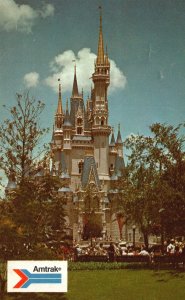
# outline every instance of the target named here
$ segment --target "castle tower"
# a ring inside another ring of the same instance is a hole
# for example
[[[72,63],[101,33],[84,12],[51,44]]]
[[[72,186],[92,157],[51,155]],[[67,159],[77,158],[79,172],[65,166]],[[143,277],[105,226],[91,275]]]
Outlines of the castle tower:
[[[104,48],[102,26],[102,14],[100,9],[100,21],[99,34],[98,49],[97,58],[95,62],[95,70],[92,76],[93,81],[94,85],[94,88],[92,92],[92,134],[94,138],[94,152],[95,158],[98,168],[98,173],[101,179],[109,180],[109,136],[111,132],[111,128],[108,124],[108,106],[107,91],[110,81],[110,64],[107,53],[104,53]]]
[[[60,79],[58,80],[59,82],[59,86],[58,99],[58,103],[57,110],[55,116],[55,128],[60,129],[62,128],[63,120],[64,114],[63,116],[62,103],[61,87]]]
[[[78,85],[76,71],[76,64],[74,67],[74,76],[72,92],[71,99],[71,105],[70,118],[73,128],[74,132],[72,133],[77,134],[82,134],[82,128],[81,124],[83,120],[81,120],[82,116],[80,116],[80,120],[78,122],[77,118],[78,120],[77,112],[82,111],[83,111],[84,106],[82,94],[79,93],[78,89]],[[78,128],[79,127],[81,128]]]
[[[97,224],[100,231],[97,236],[107,237],[111,235],[114,240],[119,236],[119,228],[116,216],[120,197],[115,189],[124,171],[123,146],[119,125],[117,139],[115,139],[114,133],[109,124],[108,118],[109,113],[107,93],[110,82],[110,63],[107,51],[104,51],[104,46],[102,24],[102,13],[100,9],[100,19],[97,55],[94,66],[94,72],[92,75],[92,83],[91,92],[87,99],[86,105],[84,105],[83,90],[81,94],[78,84],[77,75],[79,74],[75,64],[74,69],[74,75],[69,106],[67,100],[65,113],[63,112],[62,105],[61,85],[59,82],[58,104],[55,116],[55,121],[51,145],[53,161],[52,170],[52,174],[60,177],[61,185],[59,192],[66,196],[66,215],[69,226],[73,231],[73,238],[81,242],[81,238],[89,238],[91,235],[91,230],[87,227],[93,224]],[[112,130],[112,133],[109,144],[109,137]]]
[[[63,129],[64,115],[62,107],[62,96],[60,79],[58,79],[59,83],[58,90],[58,103],[56,112],[55,117],[55,122],[53,130],[51,145],[51,149],[53,154],[53,168],[55,169],[56,173],[57,174],[58,174],[60,167],[60,157],[61,151],[63,147]]]

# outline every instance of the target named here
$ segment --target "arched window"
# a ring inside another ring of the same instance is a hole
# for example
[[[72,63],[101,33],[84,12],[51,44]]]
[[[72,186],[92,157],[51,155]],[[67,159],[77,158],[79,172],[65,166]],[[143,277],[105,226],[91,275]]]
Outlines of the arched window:
[[[77,125],[80,126],[82,125],[82,118],[77,118]]]
[[[77,134],[82,134],[82,127],[77,127]]]
[[[105,125],[104,124],[104,120],[105,122],[104,118],[101,118],[101,126]]]
[[[82,134],[82,127],[83,121],[81,117],[78,117],[77,120],[77,134]]]

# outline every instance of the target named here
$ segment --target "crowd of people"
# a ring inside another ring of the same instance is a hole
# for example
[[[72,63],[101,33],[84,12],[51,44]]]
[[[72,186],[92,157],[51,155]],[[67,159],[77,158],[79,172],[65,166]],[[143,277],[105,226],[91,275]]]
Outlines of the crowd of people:
[[[136,255],[144,256],[148,256],[152,257],[155,255],[180,255],[180,254],[185,256],[185,242],[179,242],[172,239],[172,240],[165,242],[162,248],[160,245],[151,245],[148,249],[143,245],[138,245],[134,246],[123,241],[117,242],[112,242],[107,243],[101,242],[96,242],[92,243],[92,240],[90,243],[82,244],[76,243],[71,247],[67,245],[62,245],[60,249],[60,254],[62,257],[62,259],[77,260],[79,256],[107,256],[110,261],[114,261],[115,257],[120,256],[138,256]]]

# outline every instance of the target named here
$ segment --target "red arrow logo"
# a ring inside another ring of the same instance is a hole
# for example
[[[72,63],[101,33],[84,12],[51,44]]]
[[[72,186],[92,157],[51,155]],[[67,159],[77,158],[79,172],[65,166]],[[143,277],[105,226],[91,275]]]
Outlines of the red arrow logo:
[[[14,287],[14,288],[18,288],[23,287],[21,286],[29,280],[29,279],[21,270],[17,269],[13,269],[21,278],[21,279]]]

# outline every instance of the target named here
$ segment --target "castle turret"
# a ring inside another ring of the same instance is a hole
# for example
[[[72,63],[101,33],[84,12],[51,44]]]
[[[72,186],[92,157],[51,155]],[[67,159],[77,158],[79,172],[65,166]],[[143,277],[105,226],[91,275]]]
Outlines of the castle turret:
[[[71,99],[71,105],[70,118],[72,126],[75,131],[74,133],[76,133],[77,129],[76,124],[76,114],[80,104],[81,107],[83,107],[83,99],[82,94],[79,94],[78,87],[77,77],[76,70],[76,66],[75,64],[74,71],[74,76],[72,92]]]
[[[111,140],[109,146],[109,171],[110,175],[112,175],[114,171],[115,163],[115,161],[117,153],[116,144],[114,134],[114,128],[112,128],[112,133]]]
[[[55,119],[55,128],[59,128],[58,129],[62,128],[63,120],[63,116],[64,118],[63,114],[62,105],[62,100],[61,87],[61,83],[60,83],[59,84],[58,100],[57,112],[56,110]],[[60,80],[59,78],[59,83],[60,81]]]
[[[61,149],[62,151],[63,145],[63,126],[64,116],[62,106],[62,96],[60,79],[58,79],[59,83],[58,90],[58,103],[56,112],[55,117],[55,124],[53,127],[52,139],[50,144],[53,155],[53,165],[52,170],[53,174],[59,170],[60,158],[59,160]]]
[[[123,157],[123,143],[120,130],[120,123],[118,126],[118,132],[116,142],[116,146],[118,153],[119,156],[122,157]]]
[[[109,61],[108,56],[104,54],[104,48],[102,26],[102,13],[100,9],[100,21],[99,34],[98,49],[97,58],[95,62],[95,71],[92,76],[94,84],[94,88],[92,92],[92,132],[94,139],[94,149],[95,159],[98,166],[98,172],[100,176],[105,179],[109,174],[109,137],[111,130],[110,126],[108,126],[108,109],[107,90],[109,85],[110,79],[110,65]]]
[[[72,129],[72,125],[70,121],[70,117],[68,107],[68,100],[67,98],[66,105],[66,111],[63,125],[64,139],[63,149],[71,149],[71,137]]]
[[[73,82],[72,97],[74,98],[78,98],[79,97],[78,86],[76,72],[76,66],[75,64],[74,71],[74,78]]]
[[[105,55],[104,52],[103,34],[102,29],[102,14],[100,9],[100,21],[99,36],[98,49],[97,58],[95,62],[95,71],[93,74],[92,78],[94,83],[93,108],[93,115],[94,119],[93,126],[100,126],[103,128],[107,126],[108,124],[108,108],[107,91],[110,81],[110,63],[108,58],[108,54]]]

